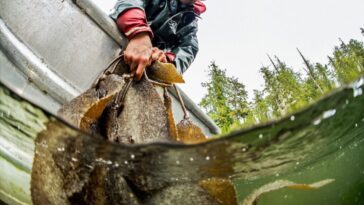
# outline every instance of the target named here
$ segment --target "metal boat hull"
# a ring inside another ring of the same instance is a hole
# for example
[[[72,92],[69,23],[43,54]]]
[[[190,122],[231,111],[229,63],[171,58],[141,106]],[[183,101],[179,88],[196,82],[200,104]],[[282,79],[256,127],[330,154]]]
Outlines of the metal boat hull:
[[[33,102],[51,113],[55,114],[61,105],[75,97],[87,89],[102,70],[121,50],[127,42],[118,31],[113,21],[90,0],[34,0],[30,1],[24,0],[0,0],[0,82],[13,90],[20,96]],[[0,138],[0,199],[13,204],[31,204],[29,186],[30,179],[29,175],[31,168],[33,153],[33,142],[17,136],[2,136]],[[211,135],[219,133],[218,127],[182,92],[182,96],[185,101],[192,120],[201,127],[206,135]],[[182,120],[183,114],[176,99],[175,94],[171,91],[173,103],[172,103],[176,121]],[[19,144],[20,140],[25,142]]]

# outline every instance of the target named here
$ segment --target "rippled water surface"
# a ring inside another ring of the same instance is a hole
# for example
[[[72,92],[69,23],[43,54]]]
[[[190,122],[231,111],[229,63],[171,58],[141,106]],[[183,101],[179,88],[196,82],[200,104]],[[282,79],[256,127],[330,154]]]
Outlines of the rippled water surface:
[[[171,144],[154,144],[134,146],[125,146],[106,142],[98,137],[87,135],[69,127],[59,120],[44,112],[46,120],[42,120],[38,128],[48,135],[54,135],[55,142],[45,141],[40,140],[38,146],[42,146],[61,156],[64,163],[80,162],[79,166],[86,168],[101,164],[121,172],[130,177],[137,175],[142,176],[149,187],[158,186],[164,183],[187,182],[195,182],[212,177],[228,178],[234,181],[240,202],[255,190],[264,185],[279,180],[288,180],[300,183],[311,183],[326,179],[334,179],[335,181],[317,190],[310,190],[282,189],[265,194],[259,200],[259,204],[364,204],[364,98],[362,94],[363,80],[359,81],[328,96],[304,110],[278,121],[245,130],[239,130],[223,138],[212,141],[205,144],[190,146]],[[2,126],[15,126],[10,119],[15,119],[12,114],[0,109]],[[10,97],[20,100],[12,93],[2,86],[2,92],[8,93]],[[0,134],[4,136],[10,134],[1,129]],[[0,100],[0,105],[4,106],[4,102]],[[44,131],[45,125],[49,128]],[[22,122],[17,122],[22,126]],[[74,148],[69,147],[74,144]]]

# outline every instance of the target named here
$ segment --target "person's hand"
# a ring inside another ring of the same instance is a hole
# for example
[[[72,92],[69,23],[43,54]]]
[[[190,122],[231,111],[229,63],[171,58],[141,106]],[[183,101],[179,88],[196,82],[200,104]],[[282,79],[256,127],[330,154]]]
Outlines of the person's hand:
[[[167,57],[163,51],[156,47],[155,46],[152,50],[152,59],[153,63],[155,61],[159,61],[165,63],[167,63],[168,62]]]
[[[131,72],[134,73],[137,80],[140,80],[144,72],[145,68],[151,64],[152,62],[152,54],[154,49],[153,49],[150,37],[149,37],[148,33],[140,33],[130,40],[128,45],[124,52],[124,59],[125,63],[129,65],[130,67]]]

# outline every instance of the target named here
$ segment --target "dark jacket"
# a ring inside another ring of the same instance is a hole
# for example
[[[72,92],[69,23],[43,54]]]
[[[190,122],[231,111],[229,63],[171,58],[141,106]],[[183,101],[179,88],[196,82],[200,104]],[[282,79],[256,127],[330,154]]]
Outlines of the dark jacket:
[[[111,15],[111,16],[115,21],[121,13],[129,9],[135,8],[139,8],[145,11],[148,24],[154,33],[154,37],[152,41],[154,46],[166,52],[171,52],[176,55],[174,62],[179,72],[184,73],[195,59],[198,51],[198,42],[196,34],[198,29],[198,25],[197,22],[199,18],[199,13],[193,5],[186,5],[179,3],[179,0],[118,0]]]

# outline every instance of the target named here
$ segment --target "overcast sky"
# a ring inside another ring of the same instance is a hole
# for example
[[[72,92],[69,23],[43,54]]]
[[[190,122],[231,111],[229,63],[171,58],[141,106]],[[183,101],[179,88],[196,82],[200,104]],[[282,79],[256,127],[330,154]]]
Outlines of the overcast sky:
[[[300,49],[312,62],[327,63],[327,55],[331,54],[334,46],[339,44],[339,37],[346,41],[352,38],[364,41],[364,37],[360,33],[360,27],[364,27],[364,0],[234,0],[206,0],[207,12],[202,15],[202,19],[199,23],[199,36],[200,51],[195,61],[184,76],[187,83],[181,87],[197,104],[206,92],[200,83],[207,80],[206,68],[213,59],[223,68],[227,69],[228,74],[238,77],[246,86],[251,95],[253,89],[261,89],[263,81],[259,73],[259,68],[263,65],[270,65],[266,54],[277,55],[290,66],[298,70],[303,67],[302,61],[297,53],[296,48]],[[110,10],[116,0],[94,0],[106,11]]]

